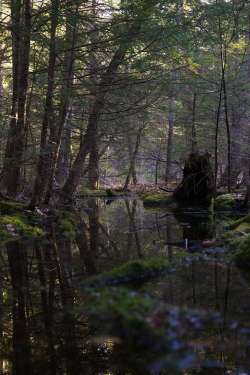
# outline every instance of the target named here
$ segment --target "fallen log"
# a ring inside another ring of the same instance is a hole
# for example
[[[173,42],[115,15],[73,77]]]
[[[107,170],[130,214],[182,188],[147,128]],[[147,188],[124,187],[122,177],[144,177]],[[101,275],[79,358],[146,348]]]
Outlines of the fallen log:
[[[173,193],[174,191],[174,189],[168,189],[160,187],[158,188],[161,190],[169,193]]]

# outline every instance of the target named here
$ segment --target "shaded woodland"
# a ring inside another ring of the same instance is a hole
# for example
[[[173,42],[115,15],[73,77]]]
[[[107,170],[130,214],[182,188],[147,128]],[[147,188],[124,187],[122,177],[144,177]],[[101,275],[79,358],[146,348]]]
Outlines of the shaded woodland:
[[[243,0],[0,0],[0,375],[250,375],[250,370],[250,213],[250,2]]]
[[[27,199],[33,206],[59,199],[72,199],[75,193],[83,188],[116,187],[127,189],[130,185],[169,184],[180,180],[185,158],[191,153],[208,152],[211,156],[215,185],[229,192],[240,185],[248,187],[249,177],[249,4],[245,1],[83,1],[18,1],[6,2],[2,0],[0,6],[1,24],[0,88],[1,160],[1,192],[7,197]]]

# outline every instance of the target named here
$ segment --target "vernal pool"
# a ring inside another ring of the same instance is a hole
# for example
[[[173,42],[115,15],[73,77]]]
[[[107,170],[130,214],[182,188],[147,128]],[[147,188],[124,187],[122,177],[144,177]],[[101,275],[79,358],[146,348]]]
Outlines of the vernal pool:
[[[203,248],[202,241],[219,237],[224,230],[223,219],[212,217],[202,210],[186,210],[174,214],[165,210],[146,210],[139,199],[118,199],[111,201],[100,199],[90,199],[78,202],[82,220],[80,233],[74,240],[52,235],[40,242],[13,242],[2,245],[0,260],[0,328],[1,344],[0,373],[5,374],[135,375],[158,374],[250,374],[250,282],[230,260],[222,246]]]

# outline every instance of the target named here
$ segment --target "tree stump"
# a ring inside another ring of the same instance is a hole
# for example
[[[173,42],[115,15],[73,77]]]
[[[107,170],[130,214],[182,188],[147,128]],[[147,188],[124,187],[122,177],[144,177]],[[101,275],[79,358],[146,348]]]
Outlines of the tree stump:
[[[214,177],[213,170],[210,163],[210,157],[209,153],[202,154],[196,153],[191,153],[185,162],[183,173],[183,178],[181,183],[174,192],[175,199],[183,203],[192,204],[209,204],[215,192]]]

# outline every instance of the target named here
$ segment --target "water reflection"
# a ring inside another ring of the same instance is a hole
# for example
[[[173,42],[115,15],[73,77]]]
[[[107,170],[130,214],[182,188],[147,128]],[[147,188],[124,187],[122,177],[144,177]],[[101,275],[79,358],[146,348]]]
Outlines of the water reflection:
[[[212,332],[204,332],[204,335],[197,338],[197,350],[200,351],[200,344],[202,344],[202,350],[200,354],[201,361],[203,359],[220,362],[221,368],[205,370],[194,372],[194,374],[233,374],[244,373],[249,374],[246,370],[240,370],[239,367],[250,368],[250,344],[248,338],[244,338],[242,326],[250,328],[250,289],[242,277],[238,269],[231,264],[226,265],[218,261],[194,261],[189,267],[183,266],[175,273],[169,274],[168,278],[149,283],[146,287],[148,292],[156,296],[159,300],[182,307],[195,308],[208,311],[218,311],[222,319],[219,328]],[[238,326],[234,325],[237,320]]]
[[[82,201],[80,231],[75,241],[59,238],[52,233],[48,239],[42,243],[13,242],[1,247],[0,266],[0,341],[0,373],[18,375],[28,374],[111,375],[138,375],[147,373],[145,369],[134,369],[127,365],[122,353],[117,353],[115,338],[101,338],[97,343],[89,329],[87,318],[81,313],[84,302],[79,286],[85,277],[110,269],[129,260],[157,255],[166,256],[171,260],[180,248],[165,243],[173,243],[187,238],[200,240],[213,237],[216,229],[207,217],[203,220],[188,213],[179,217],[160,211],[145,211],[140,201],[132,200],[118,200],[108,205],[102,200]],[[249,323],[247,315],[250,311],[250,289],[235,269],[216,262],[207,264],[194,261],[191,266],[169,276],[164,280],[147,285],[147,291],[158,296],[161,300],[174,305],[214,309],[219,310],[227,321],[232,318],[236,318],[245,325]],[[209,341],[207,352],[201,355],[216,358],[220,355],[225,365],[224,369],[187,372],[187,374],[226,374],[225,368],[232,368],[231,374],[237,374],[236,369],[244,363],[249,368],[247,347],[239,357],[234,348],[241,348],[239,337],[232,337],[221,328],[221,332],[211,332],[211,336],[198,338]],[[199,350],[199,343],[197,338],[197,350]]]

